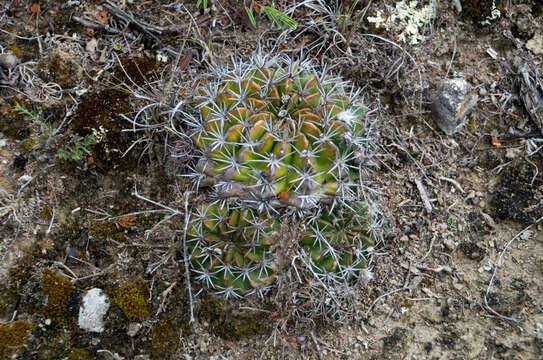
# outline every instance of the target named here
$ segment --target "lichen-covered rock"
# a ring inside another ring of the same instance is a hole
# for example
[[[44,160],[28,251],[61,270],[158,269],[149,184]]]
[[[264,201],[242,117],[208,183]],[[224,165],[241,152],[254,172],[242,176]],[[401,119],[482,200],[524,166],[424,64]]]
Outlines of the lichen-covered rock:
[[[110,305],[108,297],[98,288],[93,288],[88,291],[83,298],[79,312],[78,325],[82,330],[100,333],[104,331],[104,326],[103,319],[108,310]]]

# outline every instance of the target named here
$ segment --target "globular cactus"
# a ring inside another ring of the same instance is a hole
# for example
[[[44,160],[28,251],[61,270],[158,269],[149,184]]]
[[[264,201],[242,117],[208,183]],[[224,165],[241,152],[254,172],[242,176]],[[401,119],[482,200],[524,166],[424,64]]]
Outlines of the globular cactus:
[[[273,253],[279,239],[278,224],[276,220],[249,208],[231,210],[217,203],[201,205],[194,215],[188,229],[187,244],[193,269],[196,274],[196,278],[204,283],[208,287],[226,295],[237,297],[254,292],[264,293],[276,279],[277,259]]]
[[[369,223],[373,221],[360,201],[362,190],[361,173],[368,143],[372,141],[359,93],[351,90],[349,84],[325,72],[319,73],[307,62],[296,62],[286,58],[255,58],[249,63],[237,63],[232,70],[218,70],[215,74],[218,79],[198,88],[191,111],[185,111],[190,136],[198,150],[199,158],[191,177],[196,188],[212,187],[207,199],[192,212],[187,231],[187,245],[193,275],[207,287],[228,297],[239,297],[253,293],[263,296],[293,266],[299,283],[332,285],[370,277],[368,248],[373,245],[375,240]],[[283,209],[293,210],[301,216],[293,221],[291,238],[286,242],[278,218],[292,212]]]
[[[299,245],[305,249],[311,260],[311,269],[314,274],[327,284],[341,282],[358,279],[363,271],[364,282],[371,274],[368,269],[370,258],[369,250],[376,242],[371,231],[366,210],[360,202],[349,208],[343,207],[337,208],[332,212],[325,212],[317,215],[307,224],[301,234]]]
[[[268,215],[249,208],[229,210],[227,206],[216,203],[201,205],[193,216],[188,229],[187,243],[193,270],[197,279],[201,281],[208,287],[227,296],[239,297],[251,293],[257,293],[262,296],[274,284],[281,266],[279,253],[283,250],[280,241],[279,223]],[[326,284],[333,284],[358,279],[362,271],[366,271],[364,278],[370,274],[367,270],[369,260],[368,249],[375,242],[369,231],[365,209],[358,205],[356,213],[344,207],[337,208],[331,213],[318,214],[305,225],[298,242],[298,248],[307,260],[304,267]]]
[[[285,59],[272,58],[245,64],[238,64],[233,70],[220,73],[221,79],[198,89],[199,95],[196,100],[199,116],[191,118],[192,131],[191,135],[197,147],[203,155],[196,168],[197,186],[213,186],[219,197],[270,203],[273,208],[291,206],[300,209],[312,208],[322,203],[331,203],[340,196],[340,200],[351,200],[356,185],[358,151],[364,140],[364,109],[360,102],[358,93],[350,91],[350,87],[340,79],[326,74],[319,74],[306,62],[295,62]]]

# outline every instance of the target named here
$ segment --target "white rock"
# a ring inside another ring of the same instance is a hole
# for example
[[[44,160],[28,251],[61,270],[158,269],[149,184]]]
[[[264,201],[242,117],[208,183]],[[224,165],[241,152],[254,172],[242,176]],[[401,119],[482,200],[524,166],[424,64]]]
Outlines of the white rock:
[[[98,288],[93,288],[86,293],[83,299],[79,312],[78,326],[83,330],[93,332],[97,332],[99,333],[104,331],[103,317],[105,316],[110,305],[108,297]]]

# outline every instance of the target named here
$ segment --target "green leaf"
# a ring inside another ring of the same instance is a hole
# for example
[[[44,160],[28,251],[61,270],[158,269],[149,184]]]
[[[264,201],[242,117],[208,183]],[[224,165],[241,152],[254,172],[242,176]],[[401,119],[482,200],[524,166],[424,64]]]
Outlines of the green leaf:
[[[245,6],[245,9],[250,21],[252,24],[252,25],[256,27],[256,21],[249,7]]]
[[[287,15],[272,7],[268,6],[262,6],[261,8],[268,17],[284,30],[287,27],[294,31],[297,27],[298,23],[293,19]]]
[[[203,8],[206,9],[207,7],[207,0],[198,0],[196,6],[198,9],[203,2]]]

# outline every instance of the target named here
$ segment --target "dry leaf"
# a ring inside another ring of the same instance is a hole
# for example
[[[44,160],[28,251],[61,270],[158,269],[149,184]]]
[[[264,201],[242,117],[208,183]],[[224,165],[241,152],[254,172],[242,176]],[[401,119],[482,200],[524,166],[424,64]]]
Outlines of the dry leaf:
[[[94,29],[90,28],[87,29],[87,34],[89,37],[93,37],[94,35]]]
[[[100,11],[100,12],[96,14],[95,18],[96,22],[97,22],[103,25],[107,25],[109,19],[106,12],[104,11]]]
[[[29,9],[32,15],[37,15],[40,11],[41,9],[39,4],[37,3],[35,3],[31,5]]]
[[[497,137],[493,136],[492,135],[491,142],[494,147],[501,147],[502,145],[499,141]]]

